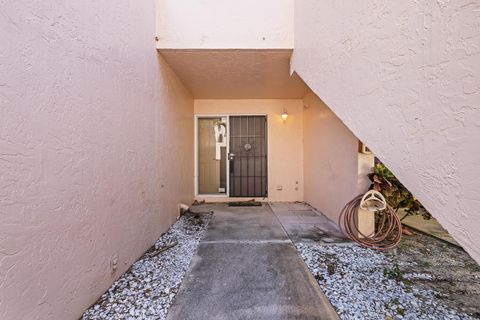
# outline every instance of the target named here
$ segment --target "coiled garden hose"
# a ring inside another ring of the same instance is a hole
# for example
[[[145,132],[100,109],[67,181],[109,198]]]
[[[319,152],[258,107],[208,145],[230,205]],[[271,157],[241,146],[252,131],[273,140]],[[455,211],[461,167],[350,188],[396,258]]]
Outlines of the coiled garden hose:
[[[375,231],[371,234],[365,235],[358,229],[359,210],[363,195],[359,195],[346,204],[341,213],[339,219],[339,225],[345,235],[353,241],[364,247],[379,250],[386,250],[395,248],[400,242],[402,234],[402,227],[401,222],[394,209],[387,204],[385,210],[375,211]]]

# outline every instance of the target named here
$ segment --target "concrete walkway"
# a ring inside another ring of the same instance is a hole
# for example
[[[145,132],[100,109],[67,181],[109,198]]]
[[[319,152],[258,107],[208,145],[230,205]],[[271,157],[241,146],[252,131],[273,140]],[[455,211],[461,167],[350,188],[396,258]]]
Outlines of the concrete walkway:
[[[333,244],[352,243],[342,233],[336,224],[323,215],[319,213],[310,206],[304,203],[298,202],[275,202],[270,204],[270,207],[282,225],[288,236],[294,243],[304,243],[313,242],[325,245]]]
[[[168,314],[167,319],[213,319],[338,319],[334,310],[299,256],[279,221],[267,204],[260,207],[229,207],[223,203],[216,205],[205,205],[194,207],[194,211],[200,212],[214,210],[214,218],[210,223],[204,240],[200,243],[198,251],[193,259],[186,276]]]
[[[411,215],[407,217],[401,222],[406,226],[437,238],[461,248],[460,244],[449,234],[447,230],[443,228],[441,224],[433,217],[428,220],[424,219],[421,215]],[[402,209],[398,213],[400,220],[404,217],[406,213]]]

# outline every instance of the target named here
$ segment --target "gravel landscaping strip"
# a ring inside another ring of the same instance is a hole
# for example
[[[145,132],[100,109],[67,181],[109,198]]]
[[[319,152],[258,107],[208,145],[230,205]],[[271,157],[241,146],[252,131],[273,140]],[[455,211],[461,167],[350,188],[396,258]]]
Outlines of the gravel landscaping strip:
[[[448,244],[435,238],[421,233],[417,233],[411,236],[404,236],[397,250],[397,258],[400,268],[404,273],[404,277],[412,281],[413,285],[440,293],[438,296],[443,303],[454,309],[465,313],[477,319],[480,319],[480,266],[463,250],[453,245]]]
[[[97,303],[87,310],[83,316],[83,320],[110,319],[165,319],[168,310],[179,288],[186,271],[211,218],[211,214],[205,214],[185,213],[156,243],[144,256],[134,263],[130,270],[114,283],[108,291],[101,296]],[[176,245],[164,251],[159,253],[160,249],[176,243]]]
[[[411,279],[418,278],[422,279],[430,277],[424,274],[412,274],[406,277],[402,273],[396,260],[390,255],[354,245],[344,246],[335,245],[325,246],[314,243],[297,243],[296,247],[303,259],[336,310],[341,319],[473,319],[468,315],[451,308],[442,302],[438,292],[411,284]]]

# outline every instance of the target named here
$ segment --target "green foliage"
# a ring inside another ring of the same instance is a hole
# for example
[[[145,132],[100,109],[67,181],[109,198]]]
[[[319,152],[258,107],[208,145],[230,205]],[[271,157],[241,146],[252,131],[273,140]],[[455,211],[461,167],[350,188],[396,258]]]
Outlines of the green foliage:
[[[384,268],[383,272],[385,277],[396,280],[397,281],[401,281],[405,278],[403,278],[403,273],[400,269],[399,265],[396,259],[394,259],[393,262],[392,268],[390,269]]]
[[[384,196],[388,204],[397,211],[404,208],[407,215],[414,214],[422,214],[425,219],[429,219],[432,217],[421,204],[384,164],[380,163],[377,163],[374,168],[374,172],[368,175],[371,181],[371,189],[381,192]]]
[[[328,264],[327,267],[327,271],[329,275],[333,275],[335,272],[335,265],[333,264]]]

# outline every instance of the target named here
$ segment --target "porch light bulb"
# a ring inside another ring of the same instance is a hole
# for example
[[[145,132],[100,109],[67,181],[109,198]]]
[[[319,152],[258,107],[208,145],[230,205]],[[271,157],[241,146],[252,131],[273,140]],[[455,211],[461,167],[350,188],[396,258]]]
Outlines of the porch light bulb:
[[[282,120],[285,121],[287,120],[288,116],[288,114],[286,110],[285,109],[281,115]]]

